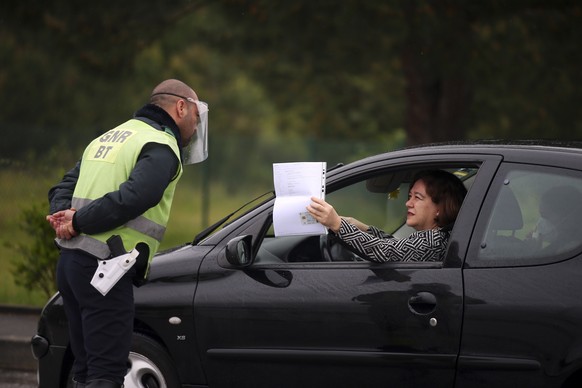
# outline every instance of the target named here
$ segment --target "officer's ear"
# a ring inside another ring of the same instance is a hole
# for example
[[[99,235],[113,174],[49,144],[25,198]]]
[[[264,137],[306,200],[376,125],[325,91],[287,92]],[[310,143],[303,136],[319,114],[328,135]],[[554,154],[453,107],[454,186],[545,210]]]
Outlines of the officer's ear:
[[[179,99],[175,105],[178,117],[181,119],[185,117],[185,116],[189,114],[188,108],[189,110],[189,108],[184,100],[180,99]]]

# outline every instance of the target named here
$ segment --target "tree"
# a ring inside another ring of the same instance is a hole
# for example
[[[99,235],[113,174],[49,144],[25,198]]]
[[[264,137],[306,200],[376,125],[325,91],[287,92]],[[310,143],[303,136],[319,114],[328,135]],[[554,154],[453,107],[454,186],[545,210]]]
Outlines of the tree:
[[[467,12],[461,4],[455,1],[408,1],[403,4],[403,17],[406,22],[406,37],[401,48],[401,56],[403,71],[406,82],[406,102],[405,125],[410,145],[451,140],[461,140],[467,137],[469,111],[471,104],[472,87],[468,78],[472,40],[470,23]]]
[[[582,80],[582,75],[579,70],[582,65],[582,56],[578,43],[582,37],[582,6],[578,1],[569,0],[545,1],[541,0],[499,1],[489,0],[484,9],[476,8],[471,12],[472,27],[475,45],[471,50],[471,67],[470,82],[474,84],[471,134],[475,137],[546,138],[565,140],[581,139],[582,133],[582,115],[577,103],[582,97],[582,90],[576,87]]]
[[[207,1],[176,0],[169,7],[167,2],[159,0],[148,1],[132,0],[121,2],[80,2],[72,0],[56,0],[48,2],[5,0],[0,7],[3,16],[1,25],[4,33],[11,31],[18,31],[18,43],[21,48],[43,48],[50,52],[58,62],[76,62],[87,71],[92,71],[98,74],[118,77],[130,74],[135,56],[180,19],[204,5]]]
[[[12,243],[10,245],[19,255],[16,259],[12,260],[15,283],[30,290],[36,289],[42,291],[48,299],[56,290],[56,266],[59,257],[59,253],[54,244],[54,240],[55,234],[53,230],[45,219],[46,210],[46,206],[39,203],[27,208],[22,211],[22,219],[20,225],[21,229],[29,236],[34,236],[31,241]]]
[[[478,137],[548,137],[548,130],[564,138],[578,138],[582,133],[582,122],[577,103],[582,96],[576,85],[580,79],[581,56],[576,48],[582,35],[582,7],[575,1],[516,0],[511,2],[496,0],[473,2],[452,0],[367,1],[363,0],[319,1],[298,0],[283,4],[266,0],[224,0],[224,11],[236,28],[220,35],[221,44],[230,50],[270,88],[280,106],[299,106],[307,128],[322,137],[370,137],[403,126],[410,144]],[[288,94],[276,93],[284,88]]]
[[[404,128],[409,144],[479,137],[543,137],[578,138],[582,133],[582,113],[578,110],[581,56],[578,43],[582,37],[582,6],[575,0],[486,0],[475,2],[459,0],[345,0],[339,1],[205,0],[180,0],[169,7],[167,2],[130,0],[110,6],[105,2],[81,3],[71,0],[44,2],[8,0],[0,4],[0,59],[6,65],[0,70],[1,124],[4,135],[0,150],[3,156],[20,154],[34,142],[41,153],[46,144],[69,146],[79,135],[75,122],[92,123],[81,130],[93,133],[124,119],[144,96],[144,86],[179,68],[178,74],[212,74],[200,89],[230,93],[242,79],[267,109],[255,109],[270,125],[270,129],[258,128],[241,114],[229,115],[235,125],[222,125],[229,130],[255,134],[257,130],[291,136],[376,141]],[[229,112],[248,112],[238,93],[228,99]],[[157,49],[160,54],[155,63],[137,63],[136,59]],[[136,73],[144,78],[129,81]],[[226,122],[230,117],[212,116]],[[151,70],[140,73],[140,66]]]
[[[0,60],[4,64],[0,70],[0,93],[3,103],[0,109],[2,139],[0,150],[2,157],[18,158],[31,151],[40,154],[48,152],[47,144],[69,150],[78,143],[83,143],[97,132],[109,127],[132,112],[126,106],[135,106],[136,90],[128,90],[135,83],[122,81],[133,75],[135,57],[176,24],[179,19],[194,11],[206,1],[176,0],[170,5],[163,0],[110,2],[81,2],[73,0],[56,0],[47,2],[30,0],[8,0],[0,2]],[[79,122],[93,124],[80,127]],[[84,138],[83,132],[90,134]]]

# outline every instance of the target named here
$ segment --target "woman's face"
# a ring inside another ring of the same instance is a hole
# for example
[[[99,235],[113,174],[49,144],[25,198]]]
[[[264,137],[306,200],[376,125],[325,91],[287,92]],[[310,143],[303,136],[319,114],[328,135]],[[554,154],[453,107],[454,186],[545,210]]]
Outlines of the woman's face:
[[[423,230],[433,229],[437,227],[436,218],[438,214],[438,208],[431,198],[426,192],[426,186],[422,180],[417,180],[409,192],[409,198],[406,203],[407,211],[407,217],[406,224],[418,231]]]

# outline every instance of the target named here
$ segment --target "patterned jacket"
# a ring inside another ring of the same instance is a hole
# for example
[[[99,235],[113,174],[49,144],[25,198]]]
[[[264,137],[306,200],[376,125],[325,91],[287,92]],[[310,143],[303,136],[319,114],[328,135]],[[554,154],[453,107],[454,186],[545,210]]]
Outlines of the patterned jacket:
[[[416,231],[406,238],[398,239],[391,236],[372,226],[365,232],[361,231],[354,225],[342,218],[339,232],[337,234],[341,239],[356,250],[365,254],[369,260],[376,262],[401,261],[415,262],[428,261],[442,261],[446,250],[449,232],[441,228],[420,231]]]

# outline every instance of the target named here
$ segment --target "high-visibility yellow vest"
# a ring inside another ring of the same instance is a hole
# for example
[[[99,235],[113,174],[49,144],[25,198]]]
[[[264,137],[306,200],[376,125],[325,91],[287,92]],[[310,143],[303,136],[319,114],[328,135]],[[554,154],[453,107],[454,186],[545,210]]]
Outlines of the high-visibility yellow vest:
[[[144,145],[152,142],[168,145],[180,161],[180,150],[173,135],[156,129],[142,121],[135,119],[131,119],[97,138],[91,142],[85,150],[82,158],[79,177],[72,197],[72,207],[78,210],[99,198],[110,192],[119,190],[119,186],[127,180],[137,161],[139,155]],[[102,233],[89,235],[83,233],[69,240],[57,239],[58,246],[70,249],[79,249],[91,254],[98,258],[105,259],[109,257],[111,253],[106,243],[107,239],[113,235],[120,235],[126,250],[130,251],[140,242],[146,243],[149,248],[149,261],[153,256],[158,248],[166,229],[176,185],[182,173],[182,167],[180,163],[179,171],[166,189],[160,202],[138,217],[115,229]]]

